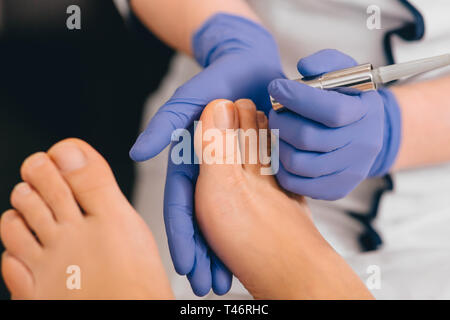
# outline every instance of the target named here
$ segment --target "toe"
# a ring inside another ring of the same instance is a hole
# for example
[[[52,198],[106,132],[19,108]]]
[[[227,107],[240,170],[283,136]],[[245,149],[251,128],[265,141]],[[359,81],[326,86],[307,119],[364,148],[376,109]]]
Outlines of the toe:
[[[46,153],[41,152],[34,154],[25,160],[21,168],[21,175],[23,180],[34,188],[52,211],[57,221],[65,221],[82,218],[82,214],[78,207],[69,187],[54,164]]]
[[[260,164],[264,167],[270,167],[271,145],[271,135],[268,126],[268,119],[266,115],[261,111],[257,111],[257,121],[259,132],[259,160]]]
[[[34,284],[33,275],[23,262],[18,259],[12,255],[5,251],[2,256],[2,275],[5,282],[11,294],[12,299],[31,299],[33,296],[34,288]]]
[[[239,135],[239,142],[243,163],[244,170],[254,173],[259,173],[259,169],[260,167],[258,159],[258,128],[256,110],[255,104],[250,99],[242,99],[235,102],[238,112],[240,128]]]
[[[261,174],[267,177],[268,181],[269,179],[273,185],[279,188],[274,175],[278,170],[279,164],[279,143],[277,134],[272,134],[272,132],[269,128],[269,122],[267,116],[261,111],[257,111],[257,120],[259,131],[259,161],[261,165]],[[272,145],[274,148],[274,153],[272,158]]]
[[[51,240],[55,232],[56,222],[51,211],[47,205],[37,192],[30,187],[28,183],[22,182],[17,185],[13,190],[11,194],[11,205],[20,212],[28,225],[34,232],[43,246]]]
[[[2,215],[0,223],[0,233],[4,246],[9,253],[25,263],[28,267],[38,258],[42,251],[42,248],[21,216],[16,210],[8,210]]]
[[[206,106],[202,114],[196,129],[194,138],[195,150],[201,164],[200,169],[200,173],[210,170],[214,175],[228,175],[242,171],[241,159],[237,130],[239,123],[238,113],[233,103],[227,100],[214,100]]]
[[[268,130],[268,120],[265,114],[261,111],[257,111],[256,114],[257,118],[257,122],[258,128],[264,130]]]
[[[98,152],[85,142],[78,139],[68,139],[60,142],[53,146],[47,153],[56,164],[65,180],[70,187],[74,196],[87,215],[108,215],[114,213],[130,212],[131,206],[122,193],[107,162]]]

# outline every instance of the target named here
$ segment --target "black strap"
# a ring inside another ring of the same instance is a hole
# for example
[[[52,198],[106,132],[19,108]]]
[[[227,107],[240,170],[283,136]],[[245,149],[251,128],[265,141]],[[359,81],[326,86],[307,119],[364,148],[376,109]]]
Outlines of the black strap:
[[[352,211],[347,212],[350,216],[357,220],[363,225],[364,229],[359,237],[359,241],[360,245],[362,251],[371,251],[376,250],[381,247],[383,242],[381,237],[378,233],[373,226],[373,222],[377,216],[379,209],[380,202],[382,197],[385,193],[393,190],[394,186],[393,181],[390,175],[385,175],[383,178],[384,185],[374,192],[369,212],[365,213],[359,213]]]
[[[401,27],[397,29],[389,31],[385,34],[384,39],[385,56],[389,64],[395,63],[392,51],[392,45],[391,40],[393,35],[396,35],[407,41],[417,41],[422,39],[425,33],[425,28],[424,19],[421,13],[412,5],[406,0],[399,0],[401,4],[402,4],[410,11],[413,16],[415,21],[411,23],[408,23]]]

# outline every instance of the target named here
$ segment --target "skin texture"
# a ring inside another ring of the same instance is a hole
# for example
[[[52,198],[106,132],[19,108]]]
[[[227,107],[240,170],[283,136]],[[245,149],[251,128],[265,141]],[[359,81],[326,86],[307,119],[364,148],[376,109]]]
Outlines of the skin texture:
[[[13,298],[21,299],[169,299],[173,297],[170,286],[158,254],[157,248],[151,233],[144,222],[128,202],[121,192],[108,165],[101,155],[86,143],[76,139],[68,139],[54,145],[47,153],[41,152],[34,154],[25,160],[21,169],[22,182],[15,187],[11,194],[11,203],[14,209],[6,211],[2,216],[0,227],[2,240],[6,249],[2,259],[2,273]],[[81,290],[68,290],[65,284],[69,276],[66,272],[69,265],[80,266]]]
[[[394,170],[398,170],[442,163],[450,161],[450,101],[448,97],[450,90],[450,77],[446,77],[425,82],[396,87],[392,89],[397,99],[401,109],[403,125],[402,130],[402,141],[398,156],[394,165]]]
[[[237,159],[250,159],[249,153],[241,154],[238,148],[229,148],[223,151],[223,164],[212,162],[206,151],[215,140],[210,140],[205,134],[208,129],[214,129],[222,134],[215,138],[223,140],[226,146],[226,129],[267,129],[267,119],[263,113],[257,112],[254,104],[249,100],[238,100],[235,105],[227,100],[217,100],[210,103],[201,114],[202,131],[197,130],[195,134],[195,147],[197,155],[203,159],[197,184],[195,198],[197,220],[208,243],[227,266],[239,279],[255,298],[268,299],[368,299],[372,297],[361,281],[344,261],[328,244],[322,237],[313,224],[306,203],[302,197],[291,197],[285,194],[276,183],[274,176],[260,174],[261,164],[238,163]],[[243,139],[235,135],[228,133],[231,140],[242,149]],[[250,153],[248,144],[244,150]],[[214,155],[220,154],[217,149]]]
[[[259,18],[252,10],[245,1],[237,0],[154,0],[150,1],[146,0],[132,0],[131,5],[133,10],[144,24],[158,36],[162,40],[172,47],[189,55],[192,55],[192,45],[191,41],[192,35],[209,17],[219,12],[239,15],[248,19],[259,22]]]

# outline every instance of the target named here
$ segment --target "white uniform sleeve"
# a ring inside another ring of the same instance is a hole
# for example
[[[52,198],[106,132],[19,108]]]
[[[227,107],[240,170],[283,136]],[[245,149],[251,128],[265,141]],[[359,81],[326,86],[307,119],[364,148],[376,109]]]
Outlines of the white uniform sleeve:
[[[409,0],[409,3],[417,9],[423,18],[425,32],[423,38],[417,41],[406,41],[397,36],[393,36],[392,41],[392,50],[395,62],[401,62],[433,56],[448,53],[450,53],[450,20],[447,15],[450,11],[450,0]],[[426,77],[433,77],[445,74],[450,73],[450,66],[439,71],[427,73]],[[425,77],[421,77],[422,81]]]

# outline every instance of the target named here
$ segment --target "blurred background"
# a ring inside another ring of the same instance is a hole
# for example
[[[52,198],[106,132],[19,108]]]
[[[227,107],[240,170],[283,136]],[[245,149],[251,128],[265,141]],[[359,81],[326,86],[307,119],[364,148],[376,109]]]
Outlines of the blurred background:
[[[32,153],[46,150],[57,141],[69,137],[77,137],[86,141],[102,153],[111,165],[121,187],[127,197],[131,197],[134,178],[134,165],[127,155],[140,129],[140,120],[144,102],[149,94],[156,89],[165,72],[172,54],[171,50],[150,34],[133,32],[125,23],[113,1],[97,0],[0,0],[0,156],[0,212],[10,208],[9,197],[11,190],[20,180],[19,169],[23,160]],[[81,30],[67,30],[66,21],[69,16],[66,11],[70,5],[78,5],[81,9]],[[0,284],[0,299],[8,299],[9,295],[1,279]]]

